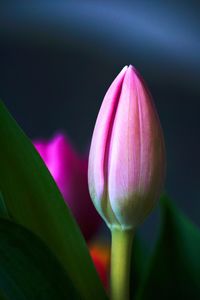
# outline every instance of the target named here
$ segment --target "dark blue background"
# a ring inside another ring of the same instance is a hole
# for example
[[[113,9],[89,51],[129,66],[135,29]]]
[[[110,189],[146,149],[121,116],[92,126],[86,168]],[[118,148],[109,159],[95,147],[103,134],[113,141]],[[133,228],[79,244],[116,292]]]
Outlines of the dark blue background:
[[[200,167],[199,117],[200,101],[200,4],[196,1],[108,1],[1,1],[0,8],[0,96],[29,137],[51,137],[55,131],[62,129],[66,131],[74,144],[81,151],[88,149],[96,117],[103,97],[108,87],[121,68],[127,64],[132,64],[137,67],[145,79],[153,95],[165,134],[168,162],[166,189],[168,193],[184,211],[196,224],[200,225],[200,177],[199,173]],[[155,212],[146,222],[144,229],[147,239],[156,230],[157,218]]]

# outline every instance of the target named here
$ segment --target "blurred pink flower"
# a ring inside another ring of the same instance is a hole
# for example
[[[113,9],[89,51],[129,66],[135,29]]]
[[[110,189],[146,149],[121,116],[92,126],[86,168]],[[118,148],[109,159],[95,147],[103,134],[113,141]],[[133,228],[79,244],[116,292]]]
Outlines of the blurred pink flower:
[[[82,157],[78,155],[72,147],[65,135],[59,133],[53,138],[49,141],[42,140],[38,140],[32,141],[35,147],[41,156],[54,179],[58,186],[68,206],[71,210],[80,227],[83,234],[87,240],[95,233],[99,226],[101,221],[94,207],[90,198],[88,190],[87,177],[88,159],[86,156]]]

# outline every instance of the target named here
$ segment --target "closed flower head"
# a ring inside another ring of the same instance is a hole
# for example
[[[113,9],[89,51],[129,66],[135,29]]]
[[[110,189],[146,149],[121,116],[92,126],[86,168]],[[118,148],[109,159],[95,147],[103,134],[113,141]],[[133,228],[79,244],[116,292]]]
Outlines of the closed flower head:
[[[165,151],[163,135],[158,116],[151,96],[143,80],[133,66],[125,67],[119,74],[111,85],[106,94],[99,112],[93,134],[89,158],[89,164],[88,177],[90,194],[96,208],[107,224],[110,228],[133,229],[145,218],[152,209],[158,199],[164,183],[165,165]]]

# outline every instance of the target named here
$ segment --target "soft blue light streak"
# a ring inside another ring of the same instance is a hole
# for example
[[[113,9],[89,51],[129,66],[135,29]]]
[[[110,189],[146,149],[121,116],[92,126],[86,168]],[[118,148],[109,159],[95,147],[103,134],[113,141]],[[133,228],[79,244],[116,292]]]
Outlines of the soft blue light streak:
[[[5,4],[0,17],[0,32],[13,32],[27,33],[30,29],[36,32],[50,32],[61,39],[66,39],[69,34],[73,35],[73,39],[90,43],[93,42],[100,46],[110,53],[120,51],[128,54],[135,53],[142,53],[147,56],[155,55],[158,60],[163,60],[163,58],[183,64],[191,64],[199,69],[200,63],[200,41],[199,36],[193,16],[189,16],[184,12],[174,11],[162,6],[158,7],[157,3],[138,5],[129,6],[123,2],[76,1],[47,1],[23,2],[19,1],[15,4],[9,5]]]

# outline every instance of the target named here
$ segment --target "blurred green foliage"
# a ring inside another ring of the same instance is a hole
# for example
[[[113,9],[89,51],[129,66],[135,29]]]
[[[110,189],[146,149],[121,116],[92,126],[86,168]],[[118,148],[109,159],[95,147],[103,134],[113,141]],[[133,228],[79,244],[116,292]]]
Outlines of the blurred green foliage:
[[[182,214],[166,196],[161,198],[161,219],[162,221],[160,235],[155,248],[150,258],[145,271],[143,281],[138,291],[136,299],[141,300],[160,299],[164,300],[171,299],[186,299],[200,299],[200,230],[188,220],[187,217]]]
[[[16,300],[27,299],[32,300],[36,299],[40,300],[45,299],[53,300],[62,299],[81,299],[81,298],[71,281],[67,275],[64,269],[59,263],[55,257],[39,238],[29,231],[21,226],[8,220],[0,219],[0,300],[4,296],[5,299]]]

